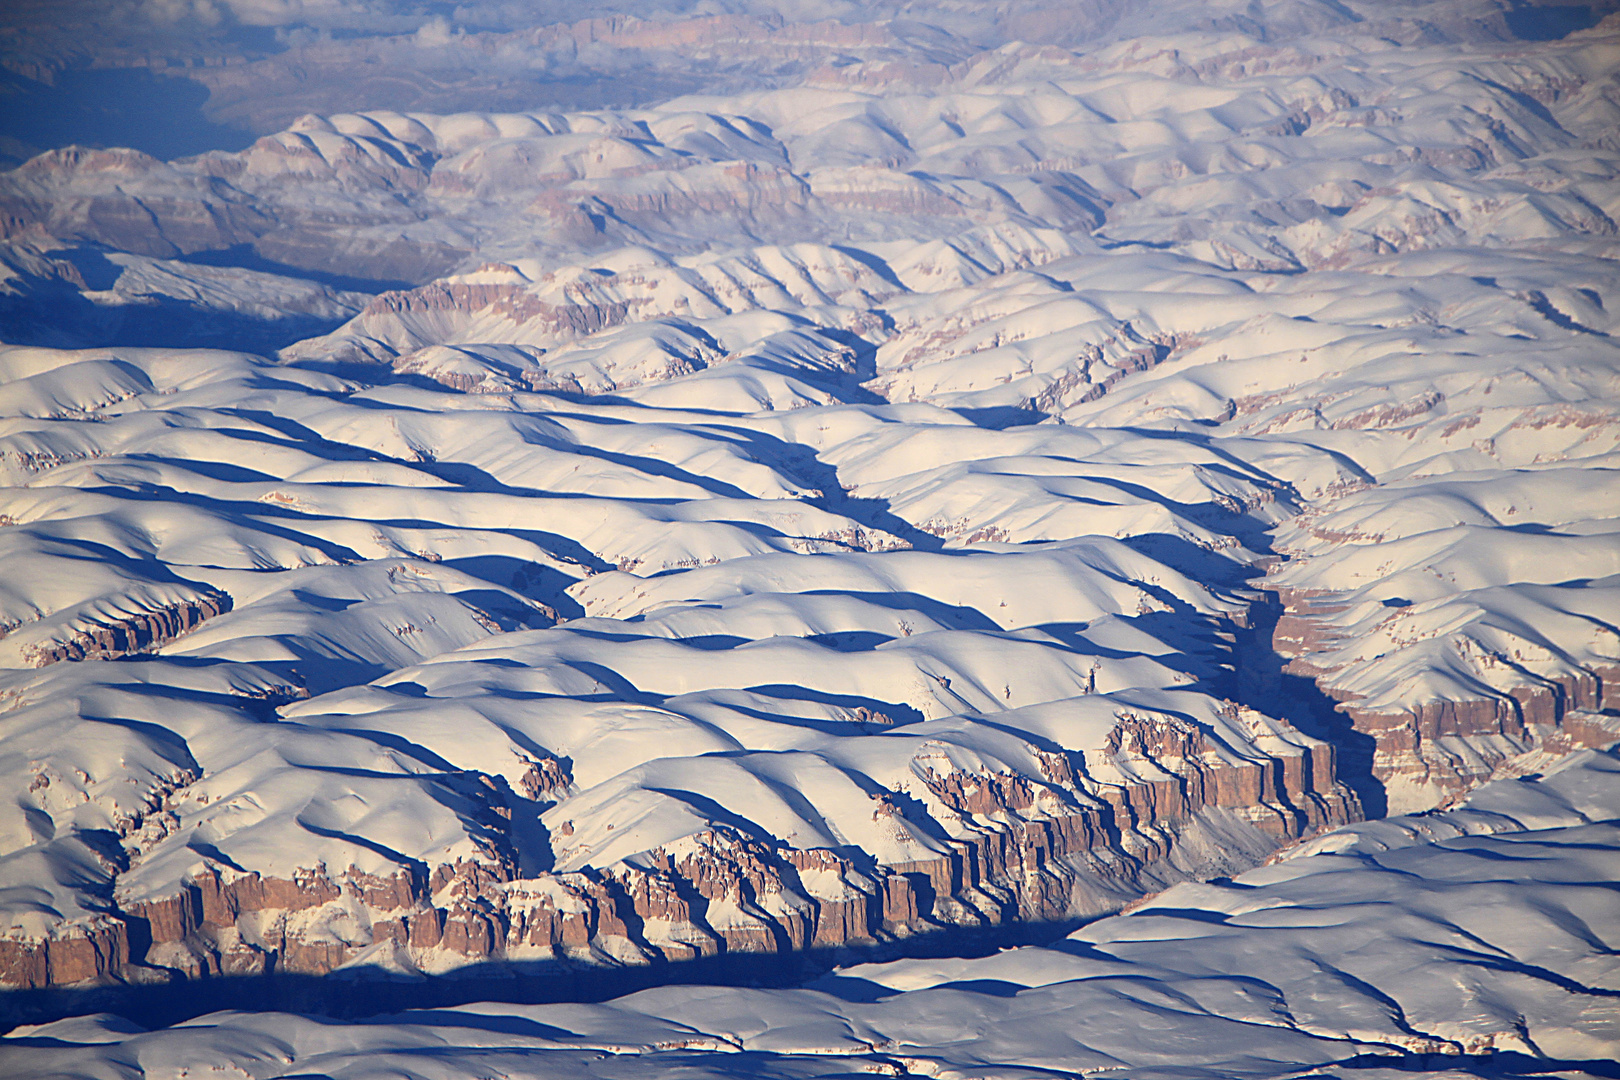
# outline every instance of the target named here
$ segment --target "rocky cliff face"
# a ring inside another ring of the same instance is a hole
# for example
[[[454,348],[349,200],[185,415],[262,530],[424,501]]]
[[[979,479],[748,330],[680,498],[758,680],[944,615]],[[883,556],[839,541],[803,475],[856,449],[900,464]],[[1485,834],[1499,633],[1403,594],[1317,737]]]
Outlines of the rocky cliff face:
[[[149,978],[164,971],[193,978],[285,972],[318,976],[387,948],[400,961],[426,973],[480,962],[672,962],[731,953],[766,954],[866,946],[950,928],[1062,920],[1115,908],[1132,889],[1181,877],[1179,839],[1212,809],[1252,826],[1261,850],[1361,817],[1358,804],[1336,777],[1331,746],[1313,742],[1236,764],[1221,760],[1206,732],[1175,718],[1125,714],[1098,751],[1044,756],[1038,780],[1013,773],[920,772],[923,786],[954,819],[946,849],[934,858],[889,864],[825,848],[796,849],[718,825],[603,868],[523,877],[509,858],[403,868],[387,876],[313,866],[285,878],[213,868],[192,877],[172,896],[134,901],[60,939],[6,943],[4,976],[12,986],[36,987],[110,978]],[[871,818],[905,817],[910,799],[874,794]],[[528,787],[543,795],[564,775],[550,762]],[[1131,778],[1109,785],[1085,780],[1101,774]]]
[[[22,657],[34,666],[41,666],[66,660],[111,659],[149,651],[188,632],[206,620],[230,610],[232,598],[221,592],[210,592],[196,598],[144,612],[136,613],[73,633],[64,640],[28,645],[23,650]]]
[[[0,939],[0,983],[10,988],[32,988],[73,984],[122,976],[130,960],[128,923],[118,918],[104,918],[95,921],[77,923],[58,936],[35,939]]]
[[[1607,748],[1619,740],[1620,667],[1601,664],[1542,673],[1514,661],[1525,657],[1485,651],[1472,636],[1409,639],[1401,644],[1415,649],[1431,643],[1449,646],[1477,671],[1497,675],[1488,682],[1482,677],[1456,696],[1425,700],[1424,688],[1408,689],[1402,702],[1365,706],[1368,695],[1346,686],[1345,631],[1333,618],[1351,608],[1345,596],[1330,594],[1304,595],[1283,590],[1284,613],[1275,627],[1274,647],[1290,660],[1284,670],[1311,679],[1337,702],[1351,729],[1373,740],[1371,773],[1389,789],[1397,809],[1419,809],[1449,801],[1522,759],[1529,765],[1581,748]]]
[[[1220,1080],[1237,1072],[1263,1080],[1283,1080],[1305,1069],[1358,1072],[1364,1065],[1458,1068],[1556,1049],[1594,1077],[1615,1053],[1612,998],[1601,977],[1614,963],[1595,929],[1613,918],[1611,881],[1620,873],[1620,759],[1588,750],[1535,777],[1491,783],[1450,809],[1342,828],[1228,882],[1182,883],[1120,915],[1092,921],[1059,941],[968,956],[932,955],[845,967],[800,987],[709,985],[654,988],[602,1002],[506,1003],[500,1000],[345,1018],[237,1009],[148,1032],[107,1011],[17,1031],[6,1048],[8,1065],[41,1079],[67,1071],[102,1073],[167,1060],[251,1071],[265,1068],[266,1045],[288,1073],[433,1072],[457,1080],[499,1073],[587,1074],[593,1068],[636,1080],[668,1077],[699,1063],[713,1075],[758,1076],[764,1071],[830,1080],[872,1074],[1084,1075],[1096,1069],[1173,1070],[1194,1080]],[[1264,983],[1269,1020],[1255,1022],[1255,988]],[[382,987],[345,984],[347,993],[386,994]]]
[[[1284,610],[1273,635],[1277,651],[1290,659],[1289,670],[1315,680],[1357,731],[1373,738],[1373,773],[1385,782],[1395,809],[1432,807],[1522,758],[1527,768],[1568,747],[1606,746],[1615,739],[1620,639],[1609,616],[1617,564],[1608,515],[1613,498],[1599,478],[1560,463],[1543,469],[1501,468],[1413,477],[1389,488],[1360,487],[1325,500],[1279,530],[1289,561],[1272,572]],[[1517,431],[1564,427],[1570,418],[1508,412],[1498,418],[1497,453],[1519,466],[1512,443]],[[1475,418],[1415,420],[1436,437],[1461,440],[1481,433]]]

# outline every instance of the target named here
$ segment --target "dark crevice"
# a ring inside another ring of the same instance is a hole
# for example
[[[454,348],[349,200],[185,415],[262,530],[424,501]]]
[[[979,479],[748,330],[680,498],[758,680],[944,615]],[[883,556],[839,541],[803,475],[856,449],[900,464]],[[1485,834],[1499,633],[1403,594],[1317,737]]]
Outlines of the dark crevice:
[[[1287,671],[1288,659],[1273,648],[1273,634],[1284,609],[1275,591],[1262,591],[1249,608],[1248,627],[1238,630],[1234,649],[1236,676],[1232,681],[1233,697],[1241,704],[1287,721],[1300,730],[1335,746],[1338,779],[1357,796],[1367,820],[1384,818],[1389,810],[1384,783],[1373,774],[1375,739],[1354,729],[1349,718],[1337,708],[1336,701],[1320,690],[1312,678]]]
[[[1620,1062],[1591,1059],[1561,1059],[1537,1057],[1513,1051],[1501,1051],[1483,1054],[1363,1054],[1334,1063],[1324,1068],[1391,1070],[1416,1073],[1466,1073],[1482,1077],[1538,1076],[1553,1074],[1586,1073],[1594,1076],[1620,1078]]]
[[[62,1017],[108,1011],[154,1030],[220,1010],[299,1012],[341,1019],[358,1019],[413,1009],[445,1008],[480,1002],[531,1004],[605,1001],[651,987],[671,985],[709,985],[766,988],[792,988],[826,976],[843,966],[904,958],[971,958],[991,956],[1005,948],[1059,942],[1086,921],[1076,919],[1048,922],[1019,922],[979,928],[958,928],[879,943],[810,949],[784,954],[736,952],[690,960],[615,967],[548,961],[509,961],[475,964],[445,976],[405,977],[374,969],[348,969],[324,976],[278,973],[250,976],[210,976],[193,980],[94,987],[58,987],[0,992],[0,1030]],[[831,983],[858,982],[834,978]]]

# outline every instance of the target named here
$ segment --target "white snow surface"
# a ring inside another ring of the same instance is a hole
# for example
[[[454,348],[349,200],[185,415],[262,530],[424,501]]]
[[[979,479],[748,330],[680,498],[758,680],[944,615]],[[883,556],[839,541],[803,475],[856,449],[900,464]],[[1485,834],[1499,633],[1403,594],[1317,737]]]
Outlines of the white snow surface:
[[[417,1011],[347,1023],[284,1014],[216,1013],[151,1033],[107,1013],[18,1028],[0,1043],[0,1062],[17,1078],[157,1075],[189,1063],[253,1076],[434,1077],[541,1075],[552,1077],[828,1077],[870,1074],[1029,1079],[1102,1073],[1149,1077],[1286,1077],[1338,1075],[1335,1064],[1382,1076],[1381,1061],[1405,1075],[1467,1076],[1511,1054],[1561,1076],[1605,1075],[1620,1046],[1620,962],[1615,961],[1614,882],[1620,870],[1620,758],[1586,750],[1538,777],[1491,782],[1450,810],[1341,828],[1227,882],[1178,885],[1128,913],[1095,921],[1055,944],[1012,949],[979,959],[909,960],[852,967],[794,991],[672,985],[598,1004],[478,1005]]]
[[[795,887],[513,961],[639,965],[884,887],[881,882],[1081,820],[1118,824],[1058,861],[1056,912],[1089,918],[1158,894],[1055,945],[979,959],[870,963],[800,991],[664,988],[605,1005],[464,1008],[351,1025],[284,1016],[215,1016],[151,1034],[88,1017],[18,1034],[7,1074],[131,1075],[229,1061],[249,1075],[501,1075],[538,1053],[544,1075],[938,1075],[1292,1076],[1382,1053],[1516,1053],[1581,1067],[1616,1055],[1615,742],[1620,736],[1620,35],[1615,15],[1547,41],[1514,37],[1523,11],[1486,0],[1205,3],[1162,0],[1046,41],[1011,5],[915,5],[914,18],[856,25],[853,5],[729,3],[569,31],[582,57],[732,48],[776,76],[630,107],[499,113],[371,110],[306,116],[244,149],[164,162],[130,150],[59,149],[0,176],[0,934],[6,957],[76,941],[204,879],[316,882],[343,895],[308,911],[254,912],[198,953],[306,941],[361,973],[434,974],[490,958],[383,939],[390,911],[360,902],[356,881],[435,881],[440,909],[581,911],[577,883],[659,876],[676,860],[806,857]],[[861,944],[1002,921],[1017,906],[995,882]],[[177,977],[183,960],[156,951],[98,979]],[[470,34],[454,44],[511,59],[520,42]],[[1278,796],[1282,775],[1315,771],[1322,790]],[[1315,820],[1404,813],[1310,837]]]

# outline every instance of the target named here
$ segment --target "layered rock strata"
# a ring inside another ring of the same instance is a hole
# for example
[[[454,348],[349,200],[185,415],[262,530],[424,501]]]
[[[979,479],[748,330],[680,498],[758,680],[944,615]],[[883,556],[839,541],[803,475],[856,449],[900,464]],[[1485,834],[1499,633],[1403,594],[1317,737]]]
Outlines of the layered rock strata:
[[[1332,746],[1301,737],[1272,755],[1257,754],[1237,765],[1221,760],[1205,731],[1170,717],[1126,713],[1100,750],[1043,756],[1043,776],[922,772],[923,785],[955,817],[945,852],[932,859],[890,864],[825,848],[796,849],[717,826],[602,869],[521,877],[510,858],[402,868],[389,876],[313,868],[283,879],[214,868],[193,877],[172,897],[135,901],[68,936],[41,942],[5,942],[3,976],[12,986],[35,987],[110,978],[241,976],[277,972],[317,975],[388,952],[393,961],[427,973],[483,962],[657,963],[732,953],[767,954],[867,946],[951,927],[992,927],[1016,921],[1059,921],[1115,908],[1143,882],[1175,880],[1177,838],[1213,810],[1253,828],[1263,849],[1360,817],[1359,805],[1336,778]],[[873,796],[873,819],[920,813],[881,793]]]
[[[127,921],[117,918],[103,918],[70,925],[57,935],[41,938],[0,938],[0,984],[10,988],[31,988],[76,984],[125,974],[131,959]]]
[[[206,620],[231,610],[231,597],[223,592],[209,591],[196,598],[106,621],[73,632],[64,639],[27,645],[22,651],[23,659],[37,667],[59,662],[89,659],[112,659],[149,651],[185,634]]]
[[[1343,684],[1350,667],[1335,655],[1345,650],[1347,630],[1333,621],[1352,607],[1346,596],[1328,593],[1311,594],[1279,589],[1282,611],[1271,639],[1278,654],[1288,658],[1284,671],[1312,679],[1336,704],[1353,731],[1372,739],[1370,774],[1389,788],[1397,809],[1425,808],[1458,796],[1520,759],[1541,760],[1582,748],[1605,749],[1620,741],[1620,665],[1563,666],[1559,671],[1536,672],[1522,663],[1524,656],[1487,651],[1468,636],[1442,641],[1483,675],[1466,690],[1426,700],[1422,690],[1407,693],[1408,703],[1367,706],[1367,696]]]

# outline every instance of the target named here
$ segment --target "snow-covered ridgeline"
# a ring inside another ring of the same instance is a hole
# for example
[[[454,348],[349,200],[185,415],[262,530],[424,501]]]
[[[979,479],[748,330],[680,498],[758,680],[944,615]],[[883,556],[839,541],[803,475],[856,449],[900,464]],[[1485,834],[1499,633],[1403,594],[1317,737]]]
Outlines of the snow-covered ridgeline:
[[[475,1076],[541,1072],[554,1077],[911,1075],[1033,1078],[1121,1070],[1143,1077],[1284,1077],[1319,1075],[1337,1065],[1363,1075],[1467,1076],[1506,1063],[1572,1076],[1604,1075],[1620,1046],[1612,917],[1620,794],[1620,761],[1588,751],[1535,779],[1489,783],[1453,810],[1338,829],[1260,869],[1219,884],[1180,884],[1130,913],[1100,920],[1056,943],[967,960],[911,960],[849,968],[799,991],[680,986],[650,990],[598,1005],[479,1005],[411,1012],[347,1024],[283,1014],[217,1013],[153,1033],[107,1013],[14,1030],[0,1045],[0,1061],[13,1077],[97,1077],[200,1061],[257,1076]]]
[[[1179,347],[1062,414],[1068,423],[986,428],[936,406],[850,403],[849,373],[831,364],[818,376],[828,406],[754,379],[745,360],[654,381],[663,403],[384,385],[229,353],[12,351],[12,560],[37,566],[13,584],[7,654],[76,695],[107,676],[58,670],[64,661],[156,652],[140,678],[170,684],[165,655],[188,659],[187,681],[245,683],[247,715],[210,704],[174,746],[75,766],[94,711],[63,727],[53,694],[15,691],[51,737],[25,753],[36,806],[125,836],[131,862],[82,877],[92,899],[47,899],[28,936],[75,935],[108,900],[153,927],[147,962],[182,970],[330,969],[389,939],[430,969],[498,956],[612,961],[827,944],[962,923],[1097,910],[1171,875],[1243,864],[1285,836],[1359,812],[1336,784],[1330,749],[1289,725],[1221,703],[1247,692],[1225,643],[1247,616],[1243,577],[1260,568],[1268,523],[1292,553],[1322,518],[1465,461],[1585,490],[1612,443],[1603,344],[1558,326],[1528,304],[1505,326],[1499,310],[1455,304],[1456,328],[1414,337],[1379,324],[1433,297],[1489,288],[1421,260],[1428,294],[1413,295],[1396,258],[1352,279],[1389,310],[1331,325],[1336,298],[1305,295],[1285,320],[1292,284],[1202,270],[1219,308],[1188,307],[1187,292],[1105,289],[1089,259],[1048,262],[1041,273],[1102,316],[1104,334],[1139,325]],[[1567,686],[1528,671],[1481,687],[1407,676],[1401,662],[1460,640],[1451,621],[1399,642],[1385,693],[1419,720],[1354,717],[1365,730],[1396,734],[1373,758],[1374,776],[1433,802],[1517,755],[1613,738],[1599,712],[1610,656],[1601,605],[1585,621],[1531,620],[1574,669]],[[310,737],[323,751],[386,760],[399,820],[444,822],[403,836],[347,796],[354,782],[293,783]],[[61,981],[125,962],[116,944],[59,966],[33,945],[14,963],[20,982]],[[715,397],[711,370],[784,407],[763,413],[696,411]],[[1011,291],[1017,271],[976,288],[1039,328],[1043,294]],[[1533,542],[1569,554],[1552,571],[1605,556],[1584,532],[1540,531]],[[1485,705],[1493,727],[1423,731],[1422,710],[1438,699],[1454,716]],[[1316,376],[1240,409],[1238,390],[1281,372]],[[1460,332],[1489,348],[1489,366],[1434,348]],[[1282,588],[1318,563],[1305,551],[1273,574]],[[1165,270],[1161,256],[1111,257],[1115,286],[1122,267]],[[574,617],[462,657],[450,649]],[[1495,562],[1499,582],[1528,597],[1518,564]],[[687,320],[715,340],[731,313]],[[301,701],[266,728],[264,708],[306,694]],[[1214,821],[1203,808],[1239,808],[1248,821]],[[1571,588],[1603,602],[1587,571]],[[469,790],[443,776],[485,775]]]
[[[1338,40],[1295,28],[1287,45],[1224,29],[1071,51],[1012,45],[875,90],[831,73],[795,88],[603,113],[312,116],[242,152],[164,163],[128,151],[54,151],[0,177],[6,333],[45,345],[0,351],[0,770],[18,796],[0,815],[0,980],[25,985],[353,967],[410,973],[492,962],[613,964],[890,941],[936,929],[1096,913],[1179,879],[1231,872],[1366,807],[1340,781],[1396,809],[1423,807],[1616,735],[1615,444],[1615,42],[1602,28],[1550,43],[1393,48],[1370,31]],[[281,267],[418,282],[375,296],[176,257],[244,245]],[[258,347],[343,321],[278,353],[96,346],[135,325]],[[1342,723],[1316,714],[1290,672],[1344,703]]]
[[[831,946],[928,930],[1105,909],[1168,878],[1251,862],[1282,839],[1359,813],[1335,776],[1332,749],[1285,723],[1222,699],[1224,641],[1246,604],[1227,590],[1243,563],[1244,508],[1272,506],[1279,483],[1206,447],[1168,456],[1130,432],[976,428],[942,409],[878,406],[712,418],[620,404],[365,385],[232,353],[12,351],[15,421],[9,559],[24,570],[9,588],[10,738],[30,807],[16,821],[17,906],[9,977],[36,986],[127,969],[326,971],[394,941],[408,964],[439,968],[490,959],[618,961]],[[1056,491],[1033,484],[1013,507],[973,497],[951,508],[957,532],[1015,536],[1101,525],[1120,536],[1160,533],[1231,568],[1213,587],[1107,534],[1033,546],[935,537],[960,484],[934,473],[942,435],[962,454],[1096,462]],[[908,453],[927,463],[916,509],[876,516],[841,486],[866,460],[890,482]],[[806,422],[854,450],[853,465],[799,451]],[[134,919],[151,945],[129,957],[117,919]],[[119,835],[123,864],[77,835]]]

